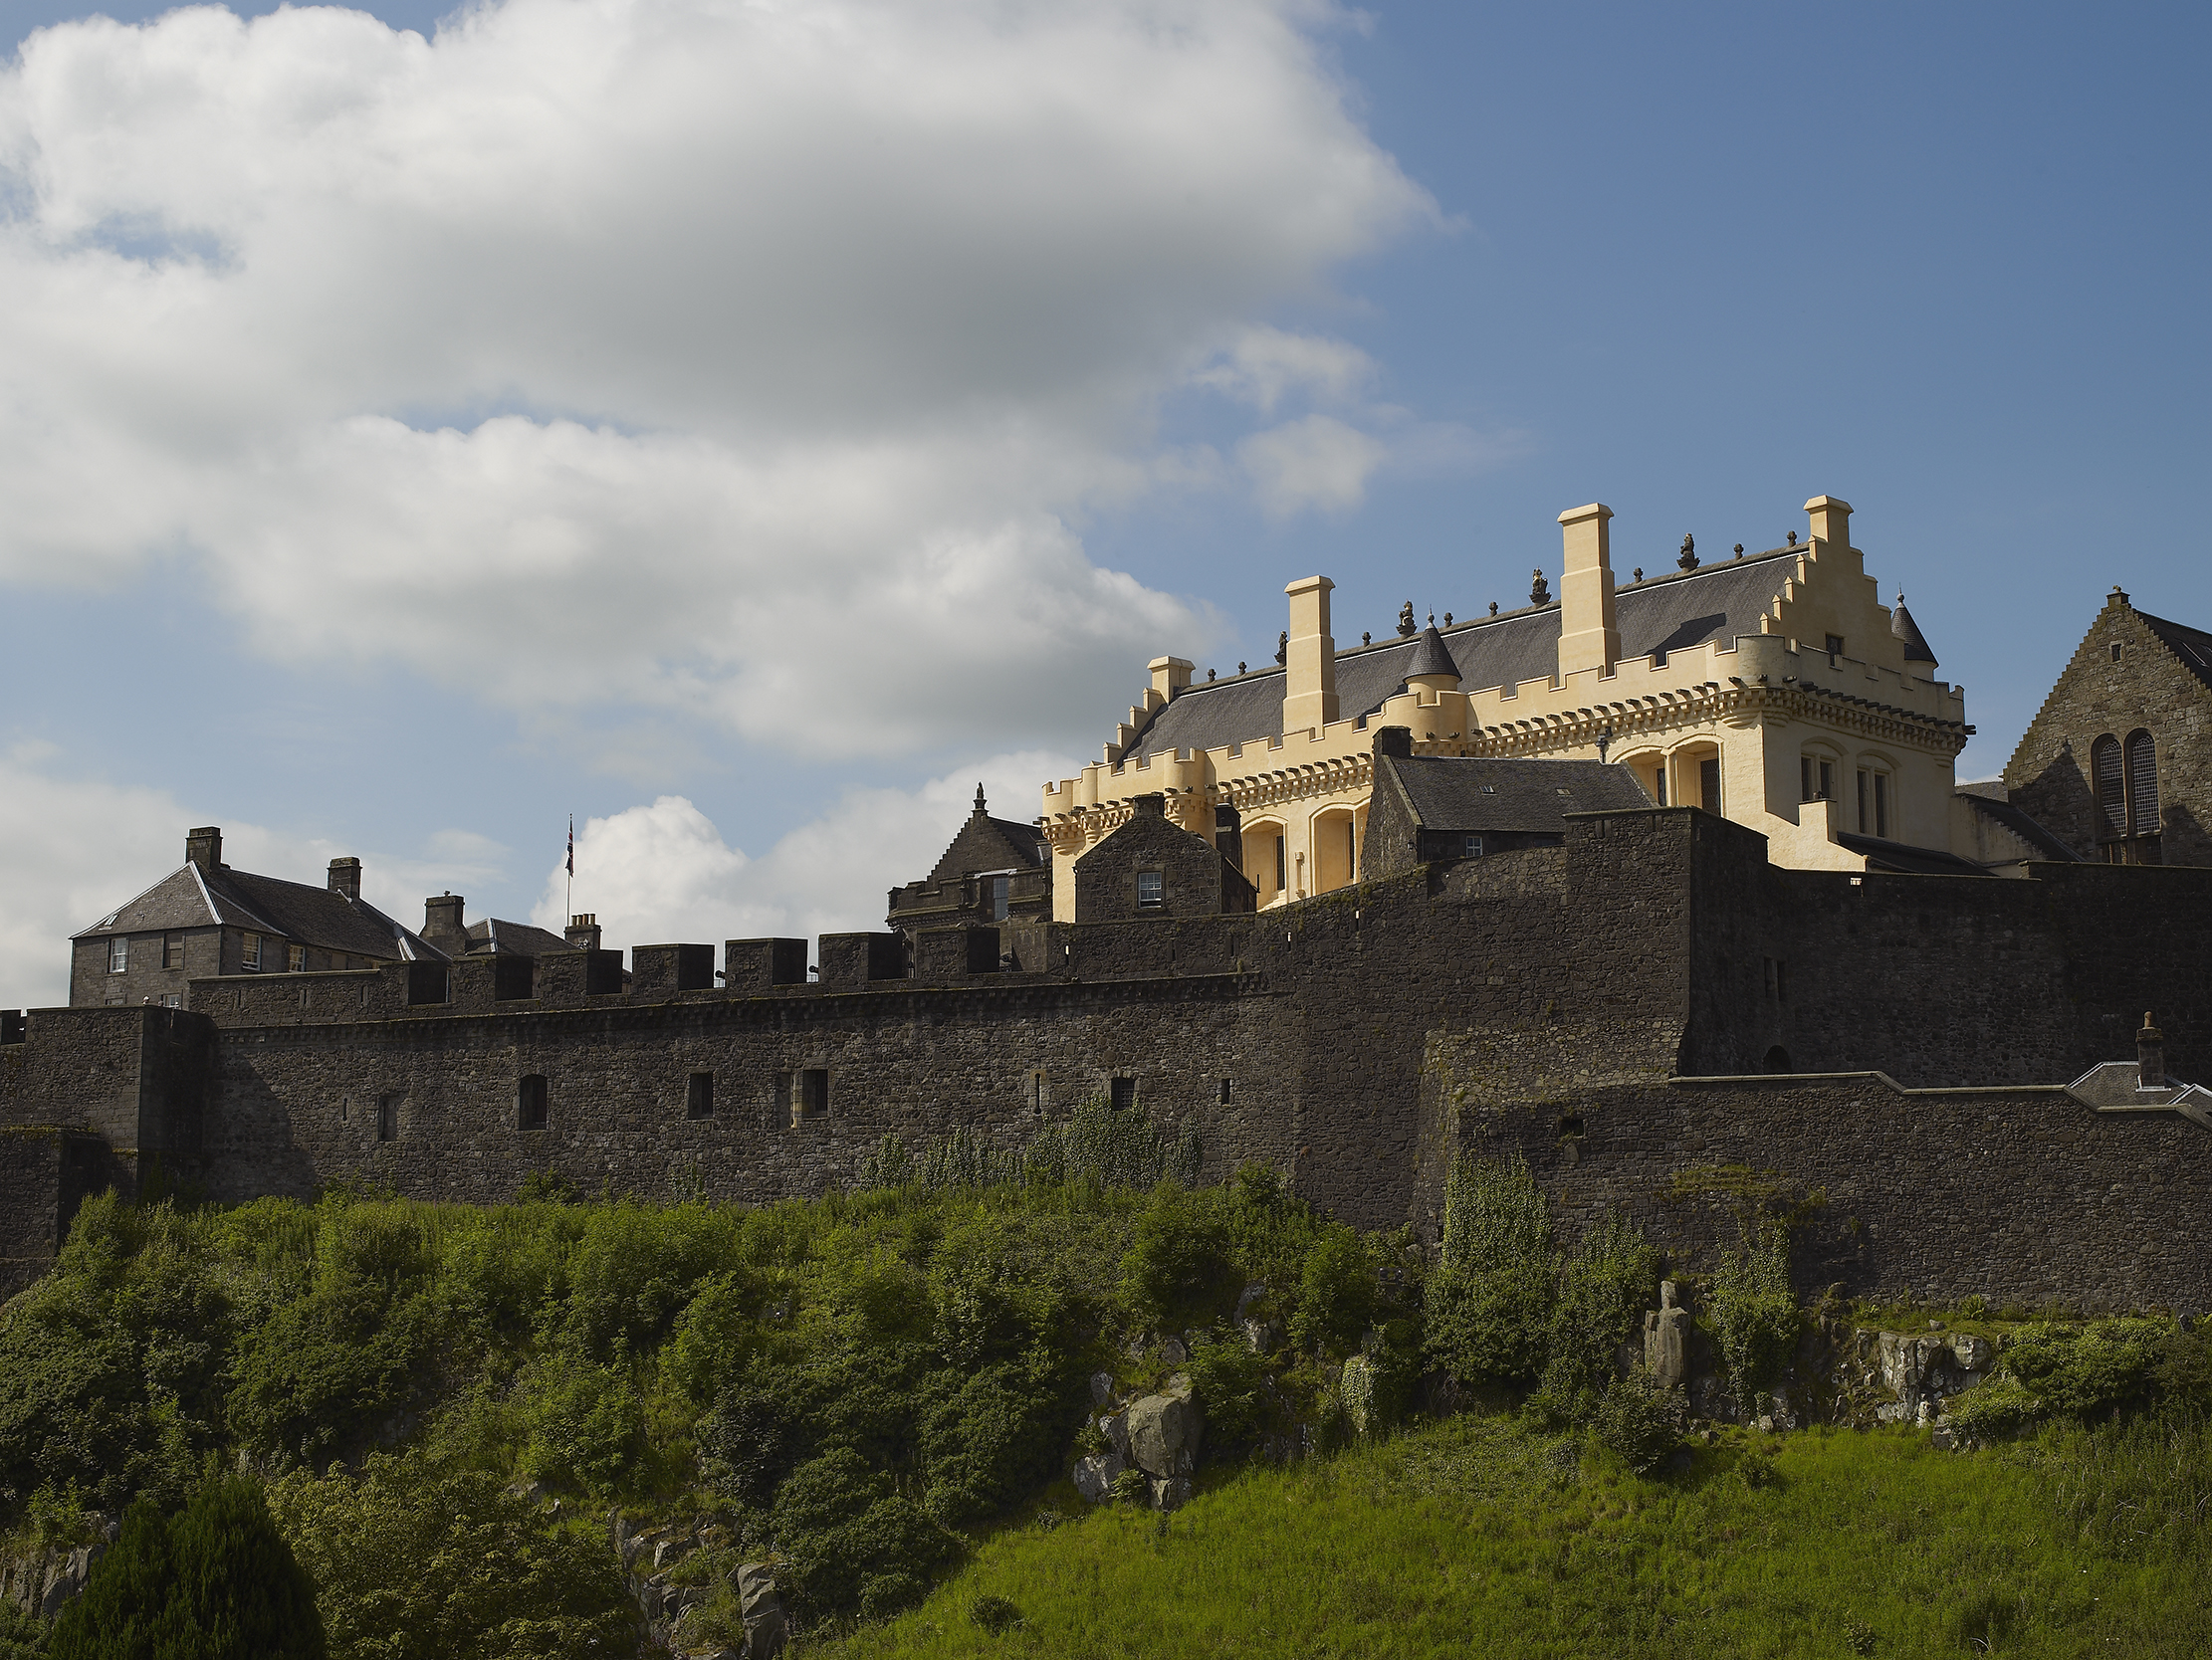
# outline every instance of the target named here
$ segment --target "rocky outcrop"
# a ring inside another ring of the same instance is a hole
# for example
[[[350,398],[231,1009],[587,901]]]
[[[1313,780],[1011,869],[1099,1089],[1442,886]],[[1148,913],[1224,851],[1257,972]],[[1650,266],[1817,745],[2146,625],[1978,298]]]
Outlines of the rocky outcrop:
[[[1153,1507],[1170,1511],[1189,1500],[1203,1437],[1203,1420],[1188,1375],[1178,1372],[1163,1391],[1139,1397],[1120,1409],[1107,1412],[1095,1419],[1095,1427],[1109,1444],[1108,1449],[1079,1459],[1070,1474],[1079,1494],[1091,1503],[1105,1503],[1117,1496],[1117,1481],[1124,1490],[1131,1471],[1142,1478]],[[1093,1405],[1114,1405],[1116,1397],[1111,1377],[1101,1372],[1092,1379]]]
[[[695,1660],[764,1660],[782,1651],[789,1635],[769,1564],[750,1563],[710,1572],[678,1572],[701,1552],[725,1549],[720,1531],[705,1524],[688,1527],[673,1525],[634,1530],[618,1510],[607,1517],[611,1544],[622,1562],[650,1642],[656,1650]],[[721,1646],[692,1649],[683,1646],[682,1623],[688,1612],[710,1601],[726,1582],[738,1597],[746,1640],[742,1650]],[[696,1566],[713,1564],[712,1556]]]
[[[1643,1349],[1643,1365],[1654,1380],[1667,1387],[1683,1386],[1688,1378],[1688,1312],[1677,1304],[1677,1287],[1672,1280],[1660,1284],[1660,1309],[1646,1314]]]
[[[118,1536],[120,1524],[115,1516],[98,1515],[91,1518],[94,1538],[78,1546],[37,1548],[0,1564],[0,1593],[25,1611],[51,1621],[83,1591],[96,1564]]]

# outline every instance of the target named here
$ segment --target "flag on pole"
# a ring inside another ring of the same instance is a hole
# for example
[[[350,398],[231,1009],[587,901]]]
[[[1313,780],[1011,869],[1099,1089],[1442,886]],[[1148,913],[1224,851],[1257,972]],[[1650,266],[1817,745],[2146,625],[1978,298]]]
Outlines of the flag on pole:
[[[567,875],[572,878],[573,872],[574,847],[573,842],[573,820],[571,814],[568,829],[565,868]]]

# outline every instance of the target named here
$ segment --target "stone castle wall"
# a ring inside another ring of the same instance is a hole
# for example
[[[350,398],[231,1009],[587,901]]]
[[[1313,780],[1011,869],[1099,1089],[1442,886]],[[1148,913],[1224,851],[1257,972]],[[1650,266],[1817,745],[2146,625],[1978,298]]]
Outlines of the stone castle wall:
[[[2128,1055],[2142,1009],[2156,1009],[2176,1077],[2212,1077],[2206,962],[2212,871],[2044,866],[2030,882],[1776,871],[1755,834],[1699,810],[1676,808],[1572,817],[1565,845],[1430,867],[1263,913],[924,933],[911,955],[879,935],[728,943],[719,987],[706,946],[639,947],[625,991],[614,952],[547,956],[525,987],[483,963],[194,981],[191,1010],[33,1010],[19,1043],[0,1043],[0,1124],[76,1130],[132,1158],[145,1148],[220,1199],[314,1190],[360,1177],[424,1197],[494,1202],[548,1168],[593,1190],[762,1200],[848,1183],[886,1133],[918,1148],[959,1126],[1012,1145],[1123,1080],[1169,1132],[1197,1129],[1210,1181],[1254,1158],[1284,1169],[1304,1198],[1362,1226],[1433,1225],[1444,1168],[1461,1147],[1524,1146],[1573,1222],[1620,1203],[1672,1233],[1660,1197],[1736,1164],[1831,1196],[1825,1215],[1858,1217],[1873,1243],[1825,1276],[1881,1288],[1982,1274],[1985,1295],[2041,1285],[2071,1253],[2083,1295],[2194,1297],[2198,1269],[2141,1248],[2146,1228],[2176,1238],[2212,1141],[2178,1120],[2115,1122],[2036,1090]],[[1798,1073],[1882,1069],[1901,1084],[2005,1086],[1978,1119],[1954,1100],[1815,1077],[1687,1085],[1672,1079],[1760,1073],[1778,1048]],[[827,1114],[793,1124],[791,1075],[826,1074]],[[544,1079],[545,1129],[524,1128],[525,1079]],[[2040,1244],[2027,1235],[2038,1204],[2069,1222]],[[693,1076],[712,1077],[712,1115],[694,1118]]]

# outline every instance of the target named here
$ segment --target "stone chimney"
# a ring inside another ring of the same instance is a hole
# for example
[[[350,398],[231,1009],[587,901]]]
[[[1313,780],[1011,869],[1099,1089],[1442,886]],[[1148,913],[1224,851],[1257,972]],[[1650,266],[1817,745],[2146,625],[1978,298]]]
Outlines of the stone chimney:
[[[1162,703],[1170,702],[1191,684],[1195,666],[1189,661],[1169,656],[1153,660],[1148,666],[1151,678],[1151,689]]]
[[[1804,505],[1810,519],[1810,534],[1813,539],[1823,541],[1838,549],[1848,549],[1850,545],[1849,521],[1852,511],[1851,505],[1840,499],[1824,495],[1812,499]]]
[[[1616,614],[1615,581],[1611,567],[1608,524],[1613,512],[1601,503],[1562,512],[1558,519],[1563,528],[1563,564],[1560,593],[1561,634],[1558,645],[1558,667],[1562,681],[1570,674],[1594,669],[1610,674],[1619,661],[1621,646]]]
[[[360,900],[361,864],[357,857],[340,857],[330,862],[328,883],[329,889],[352,903]]]
[[[1387,726],[1376,729],[1373,735],[1372,750],[1374,754],[1410,758],[1413,753],[1413,740],[1411,727],[1392,726]]]
[[[1284,590],[1290,599],[1288,639],[1286,643],[1283,724],[1284,734],[1322,726],[1339,719],[1334,666],[1334,646],[1330,631],[1330,594],[1335,584],[1324,575],[1292,581]]]
[[[572,915],[564,936],[569,944],[576,949],[595,950],[601,949],[602,932],[595,920],[595,914]]]
[[[1134,796],[1131,801],[1134,816],[1160,818],[1165,816],[1165,792],[1151,792]]]
[[[219,827],[204,827],[189,830],[187,834],[186,855],[188,863],[199,867],[203,870],[224,869],[222,857],[222,832]]]
[[[466,934],[462,920],[464,900],[449,893],[425,900],[426,918],[421,936],[427,941],[454,956],[465,954]]]
[[[2151,1011],[2145,1011],[2143,1025],[2136,1035],[2138,1062],[2138,1089],[2167,1089],[2163,1048],[2163,1033],[2153,1025]]]

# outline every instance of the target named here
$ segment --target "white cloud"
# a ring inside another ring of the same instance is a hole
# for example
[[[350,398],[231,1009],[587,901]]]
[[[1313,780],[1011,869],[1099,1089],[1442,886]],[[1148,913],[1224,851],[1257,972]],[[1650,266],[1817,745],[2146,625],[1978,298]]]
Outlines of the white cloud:
[[[1204,610],[1088,561],[1067,516],[1217,472],[1210,455],[1155,452],[1153,410],[1227,338],[1226,388],[1266,410],[1293,388],[1349,396],[1367,372],[1355,347],[1252,326],[1270,308],[1324,293],[1331,270],[1435,212],[1357,124],[1314,40],[1338,15],[1320,0],[505,0],[462,13],[430,42],[335,8],[289,8],[247,23],[205,6],[130,28],[96,19],[34,33],[0,80],[0,580],[119,582],[156,556],[191,560],[265,653],[288,660],[394,661],[541,720],[616,701],[704,716],[741,734],[842,753],[888,753],[986,719],[1003,742],[1056,740],[1086,723],[1134,658],[1201,650],[1217,625]],[[1356,503],[1371,465],[1355,442],[1305,435],[1328,469],[1266,487],[1275,512]],[[1281,428],[1255,451],[1263,468],[1290,445]]]
[[[64,757],[49,743],[21,743],[0,752],[0,845],[8,848],[11,879],[0,887],[0,1008],[66,1005],[69,995],[69,938],[183,864],[186,829],[215,821],[182,805],[167,791],[70,777],[56,765]],[[325,882],[330,859],[345,854],[363,858],[363,898],[403,923],[420,928],[423,897],[497,878],[507,849],[471,831],[445,830],[432,834],[421,857],[389,855],[326,839],[289,836],[256,824],[224,823],[224,860],[241,869],[313,885]]]
[[[1353,398],[1375,378],[1375,363],[1362,349],[1341,340],[1262,325],[1245,329],[1219,361],[1210,364],[1194,377],[1194,382],[1253,405],[1264,415],[1271,415],[1286,393],[1302,389],[1325,401],[1340,402]]]
[[[889,888],[927,875],[973,807],[973,791],[981,781],[997,816],[1028,821],[1041,783],[1073,773],[1079,763],[1045,751],[995,756],[910,790],[854,787],[820,818],[790,831],[757,860],[728,845],[712,822],[688,799],[672,795],[588,822],[577,830],[575,905],[597,917],[608,946],[769,936],[818,937],[819,934],[883,929]],[[531,919],[539,926],[556,931],[566,923],[566,872],[556,864]]]
[[[1255,499],[1268,517],[1280,519],[1307,509],[1342,514],[1361,505],[1369,479],[1389,458],[1389,448],[1375,437],[1330,416],[1311,414],[1242,439],[1237,448],[1237,459],[1251,480]]]

